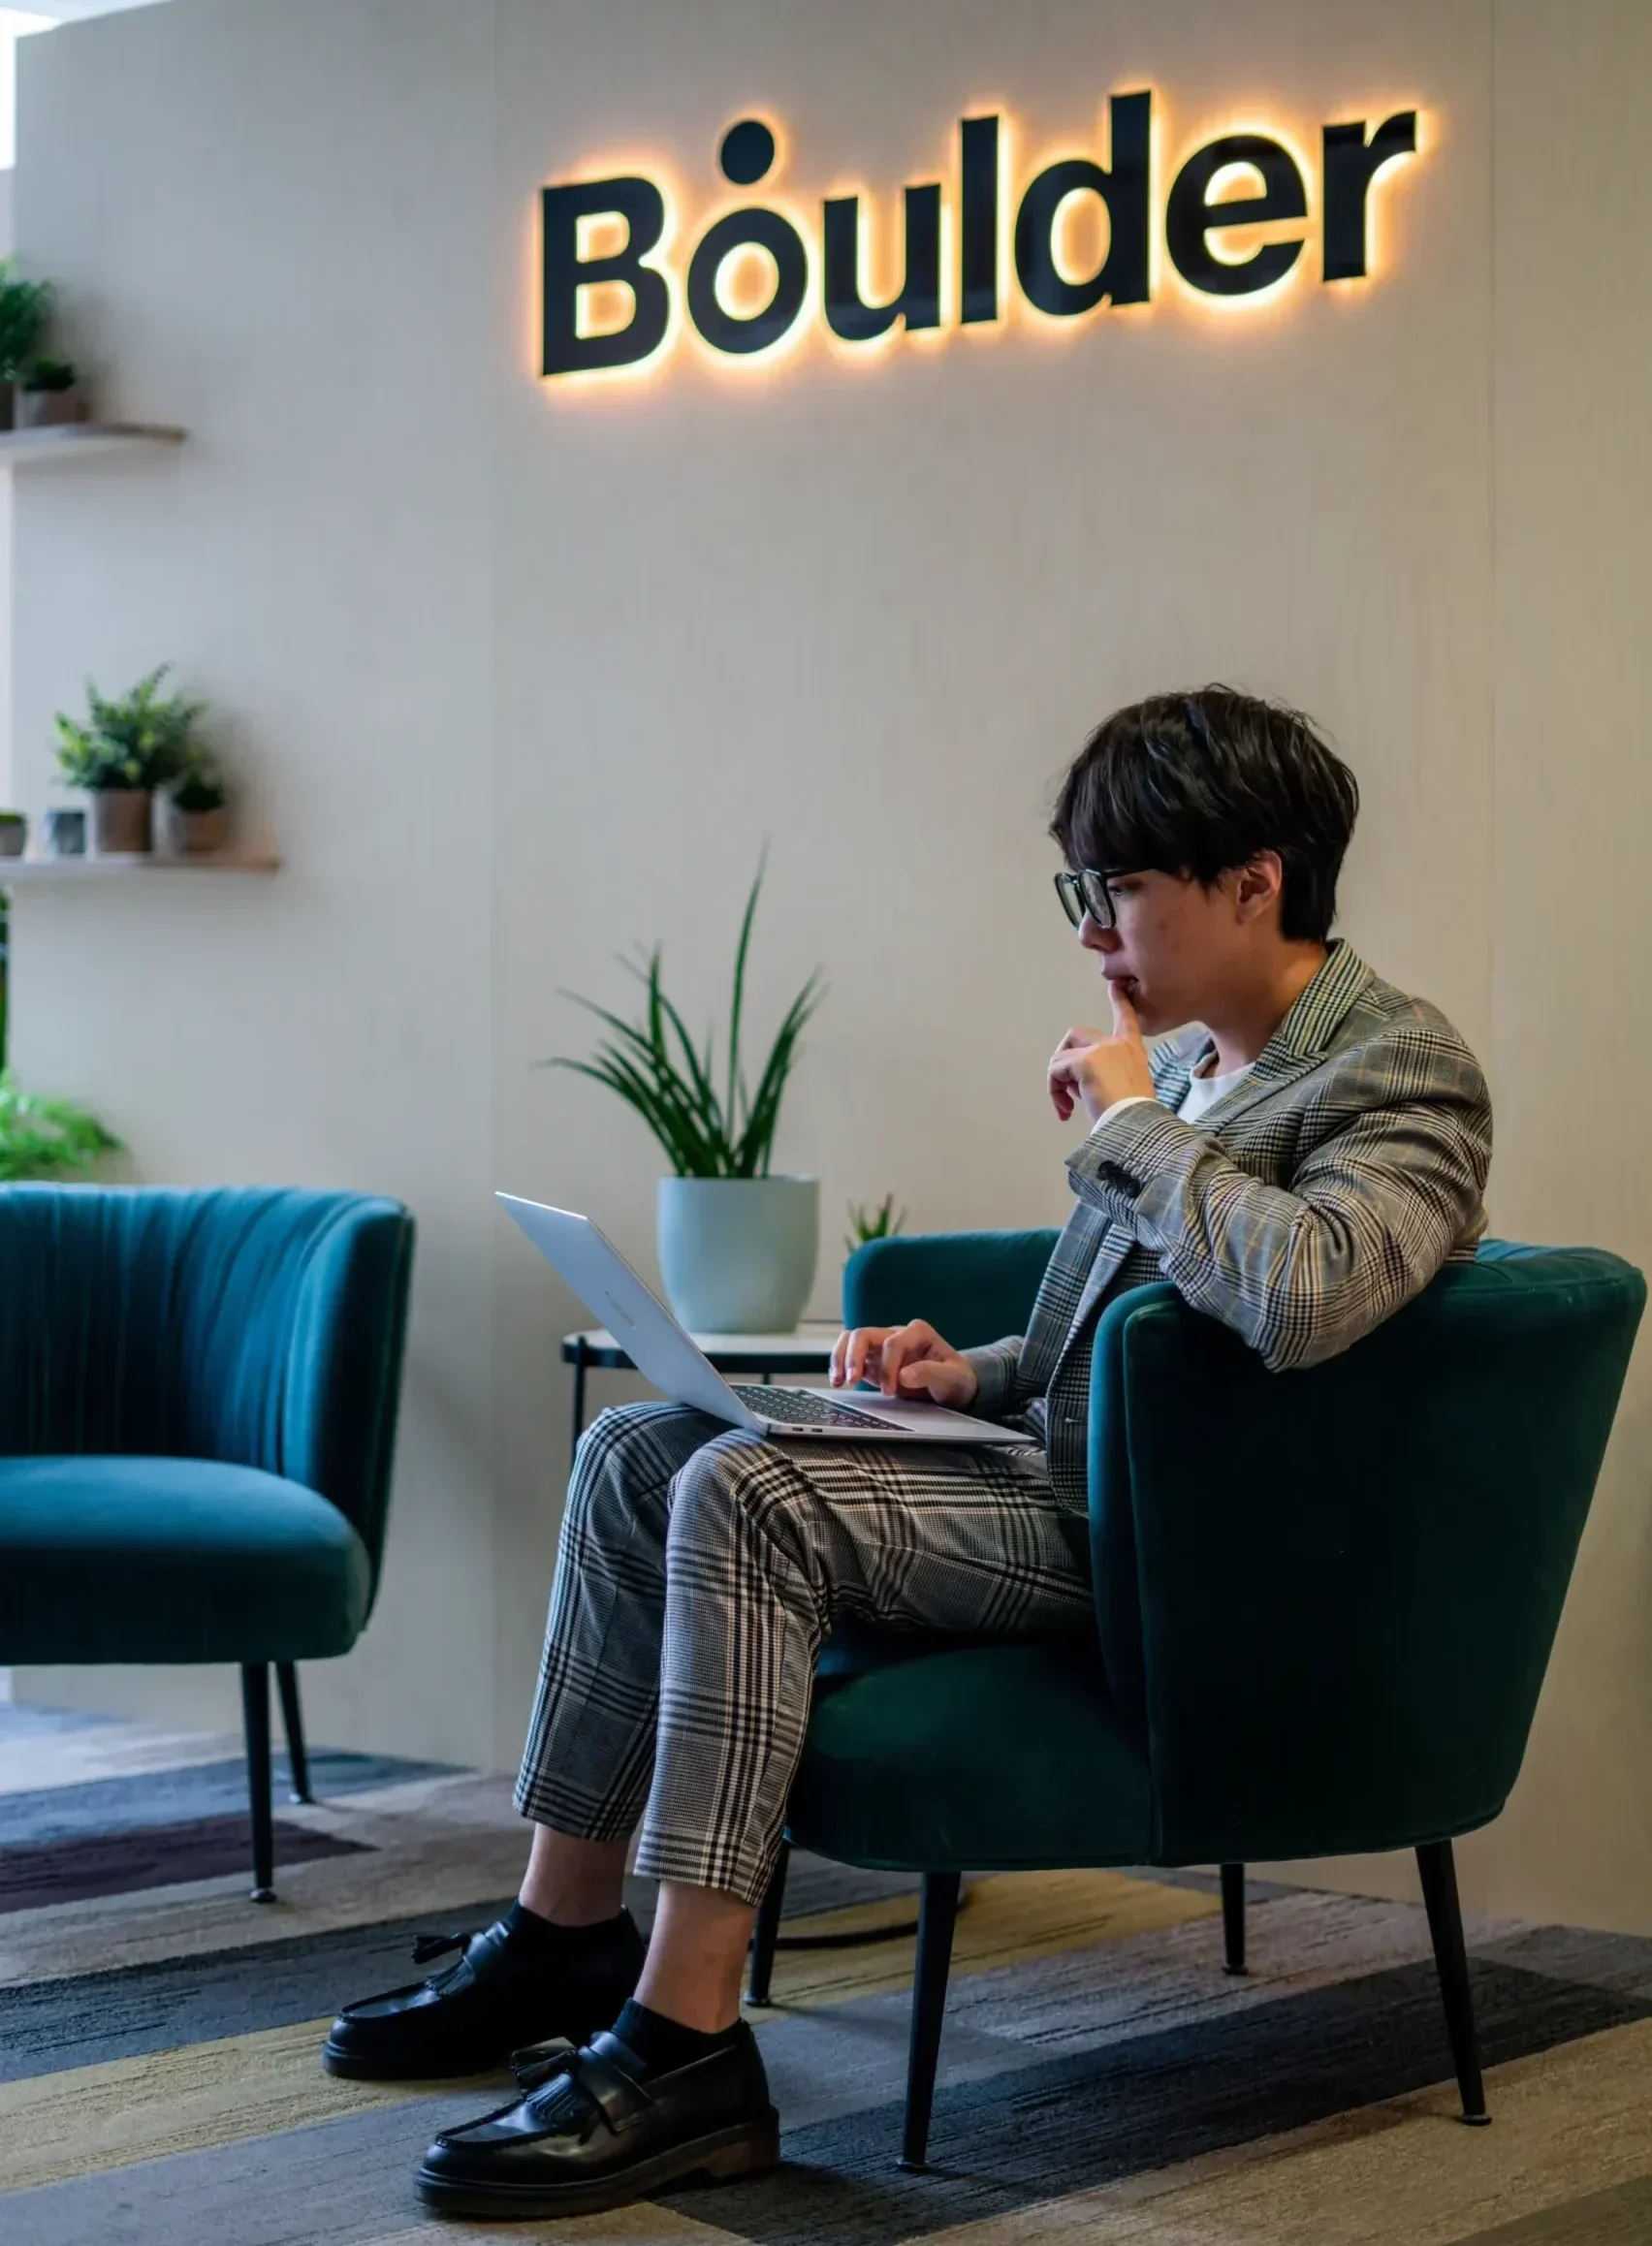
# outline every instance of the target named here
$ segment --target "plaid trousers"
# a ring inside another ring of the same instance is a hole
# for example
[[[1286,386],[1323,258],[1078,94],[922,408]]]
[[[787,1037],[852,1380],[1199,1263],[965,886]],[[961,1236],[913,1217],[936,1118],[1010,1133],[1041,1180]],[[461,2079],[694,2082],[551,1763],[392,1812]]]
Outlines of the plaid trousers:
[[[605,1410],[581,1439],[570,1486],[534,1709],[515,1796],[520,1813],[565,1834],[617,1842],[642,1823],[637,1871],[760,1902],[776,1861],[789,1789],[807,1731],[816,1656],[839,1617],[853,1617],[893,1629],[1024,1637],[1074,1634],[1094,1627],[1093,1598],[1040,1448],[775,1442],[673,1404],[646,1403]]]

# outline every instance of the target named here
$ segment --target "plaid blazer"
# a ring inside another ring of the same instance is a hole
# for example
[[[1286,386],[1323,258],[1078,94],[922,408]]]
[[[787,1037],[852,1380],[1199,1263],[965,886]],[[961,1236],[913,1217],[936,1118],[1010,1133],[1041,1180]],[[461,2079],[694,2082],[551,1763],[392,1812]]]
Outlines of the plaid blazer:
[[[1215,1046],[1198,1027],[1160,1041],[1151,1055],[1158,1102],[1129,1105],[1092,1132],[1066,1162],[1077,1204],[1056,1245],[1023,1336],[964,1351],[980,1378],[977,1412],[1002,1420],[1020,1416],[1044,1439],[1057,1495],[1077,1506],[1087,1503],[1088,1410],[1093,1331],[1102,1306],[1121,1290],[1154,1280],[1169,1280],[1191,1306],[1233,1327],[1274,1372],[1316,1363],[1348,1347],[1420,1291],[1446,1261],[1471,1261],[1486,1222],[1482,1202],[1491,1150],[1491,1110],[1481,1068],[1460,1035],[1437,1008],[1383,982],[1340,938],[1258,1055],[1251,1074],[1192,1123],[1176,1117],[1191,1074]]]

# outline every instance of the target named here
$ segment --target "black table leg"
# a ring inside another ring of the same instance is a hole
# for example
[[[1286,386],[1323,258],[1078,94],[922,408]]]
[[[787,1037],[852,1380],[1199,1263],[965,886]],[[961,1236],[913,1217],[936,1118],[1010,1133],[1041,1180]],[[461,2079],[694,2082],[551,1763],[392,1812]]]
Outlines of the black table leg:
[[[584,1339],[576,1339],[574,1360],[573,1421],[570,1454],[570,1473],[576,1458],[579,1442],[584,1429],[587,1355]]]
[[[291,1780],[290,1800],[295,1803],[313,1803],[300,1696],[295,1662],[277,1663],[277,1680],[289,1758]]]
[[[254,1880],[250,1898],[257,1903],[274,1902],[269,1675],[268,1663],[241,1664],[243,1718],[247,1756],[250,1819],[254,1860]]]

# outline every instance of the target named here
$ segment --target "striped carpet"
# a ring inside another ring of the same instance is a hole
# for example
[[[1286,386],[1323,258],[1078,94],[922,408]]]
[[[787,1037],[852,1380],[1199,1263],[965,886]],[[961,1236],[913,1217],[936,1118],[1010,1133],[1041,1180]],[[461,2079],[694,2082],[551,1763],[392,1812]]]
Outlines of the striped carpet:
[[[483,1924],[514,1890],[525,1845],[505,1780],[384,1757],[315,1755],[316,1806],[279,1804],[276,1906],[250,1904],[238,1742],[52,1711],[0,1706],[0,2237],[10,2246],[396,2246],[446,2237],[843,2246],[1014,2246],[1050,2239],[1153,2246],[1625,2246],[1652,2241],[1652,1942],[1486,1919],[1468,1928],[1494,2127],[1461,2128],[1423,1914],[1408,1906],[1254,1883],[1248,1977],[1223,1976],[1219,1905],[1208,1875],[1027,1874],[971,1881],[960,1919],[928,2176],[897,2170],[912,1943],[900,1933],[843,1948],[781,1950],[771,2007],[753,2016],[784,2124],[782,2167],[763,2180],[685,2190],[659,2203],[558,2225],[441,2225],[418,2209],[411,2171],[433,2132],[500,2101],[505,2079],[409,2088],[340,2082],[320,2072],[316,2046],[337,2003],[408,1979],[414,1932]],[[788,1934],[909,1925],[911,1882],[802,1859],[789,1880]]]

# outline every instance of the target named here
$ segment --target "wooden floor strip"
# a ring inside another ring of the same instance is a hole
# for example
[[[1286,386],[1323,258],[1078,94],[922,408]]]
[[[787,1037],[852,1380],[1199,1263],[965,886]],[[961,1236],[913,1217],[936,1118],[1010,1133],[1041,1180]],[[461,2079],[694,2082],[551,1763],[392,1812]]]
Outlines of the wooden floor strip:
[[[1652,2236],[1652,2176],[1646,2176],[1554,2207],[1477,2234],[1464,2246],[1644,2246]]]
[[[1563,2227],[1560,2211],[1598,2194],[1652,2178],[1652,2020],[1611,2030],[1491,2071],[1486,2077],[1492,2127],[1474,2131],[1461,2125],[1456,2092],[1444,2086],[1342,2115],[1309,2129],[1257,2141],[981,2222],[926,2233],[924,2246],[1505,2246],[1498,2228],[1549,2213],[1556,2242],[1588,2235]],[[1551,2235],[1539,2227],[1528,2233],[1533,2244]]]
[[[1207,1893],[1107,1871],[1000,1874],[971,1879],[956,1924],[952,1970],[955,1979],[1057,1952],[1061,1953],[1217,1915],[1221,1902]],[[778,1950],[772,1983],[773,2010],[810,2009],[912,1985],[916,1941],[909,1936],[842,1950]],[[785,1936],[874,1927],[912,1917],[912,1903],[902,1898],[783,1922]]]
[[[66,1904],[0,1918],[0,1983],[8,1984],[137,1965],[375,1922],[403,1914],[429,1913],[431,1925],[479,1897],[513,1893],[521,1881],[528,1847],[528,1829],[511,1809],[508,1778],[460,1778],[377,1789],[349,1802],[279,1807],[283,1819],[360,1843],[374,1853],[304,1863],[280,1872],[273,1905],[250,1904],[247,1876]]]
[[[417,2097],[423,2087],[350,2082],[324,2074],[317,2056],[331,2020],[324,2019],[30,2078],[0,2086],[0,2193],[276,2133]],[[492,2096],[485,2082],[476,2109],[484,2111]]]
[[[89,1723],[84,1728],[57,1730],[14,1738],[0,1737],[0,1795],[171,1771],[244,1756],[242,1742],[235,1738],[117,1723]],[[5,1810],[0,1800],[0,1830],[4,1829]]]
[[[498,2246],[519,2246],[519,2241],[555,2240],[561,2246],[718,2246],[738,2238],[738,2234],[697,2221],[670,2208],[645,2203],[606,2214],[534,2222],[464,2222],[460,2237],[463,2246],[481,2246],[481,2242],[498,2242]],[[437,2227],[433,2221],[360,2241],[360,2246],[439,2246],[452,2226]]]

